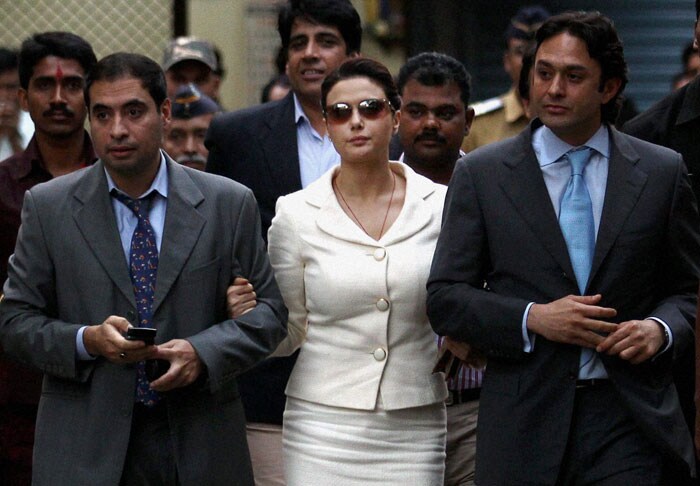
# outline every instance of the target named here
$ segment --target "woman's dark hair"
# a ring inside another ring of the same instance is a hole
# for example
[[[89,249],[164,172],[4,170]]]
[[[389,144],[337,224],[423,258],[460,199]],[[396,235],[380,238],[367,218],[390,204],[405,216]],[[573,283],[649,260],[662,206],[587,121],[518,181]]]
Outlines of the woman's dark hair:
[[[602,72],[598,90],[602,91],[607,80],[618,78],[621,82],[620,88],[614,97],[602,106],[602,121],[613,124],[617,117],[621,101],[620,97],[628,81],[627,72],[627,65],[624,58],[623,47],[612,21],[598,12],[580,12],[568,12],[551,17],[540,27],[536,34],[537,48],[546,40],[562,33],[567,33],[582,40],[586,44],[589,56],[599,63]]]
[[[401,106],[401,100],[396,85],[392,76],[386,67],[382,64],[372,59],[360,57],[348,59],[324,79],[321,89],[321,105],[325,114],[327,96],[332,87],[340,81],[352,78],[365,77],[378,85],[383,89],[385,96],[395,111],[399,110]]]

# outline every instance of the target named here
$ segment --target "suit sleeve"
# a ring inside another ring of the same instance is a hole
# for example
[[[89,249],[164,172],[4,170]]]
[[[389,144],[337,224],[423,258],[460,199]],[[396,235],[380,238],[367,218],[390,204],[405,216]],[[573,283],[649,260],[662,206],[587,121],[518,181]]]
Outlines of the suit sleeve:
[[[490,356],[511,359],[523,358],[522,317],[528,304],[526,300],[500,295],[485,289],[484,284],[490,266],[487,227],[480,205],[478,192],[467,162],[463,159],[458,162],[448,188],[441,232],[439,236],[427,286],[428,290],[427,311],[432,326],[436,333],[470,343]]]
[[[307,327],[307,313],[305,302],[304,269],[301,255],[299,234],[295,224],[294,217],[287,209],[285,197],[277,200],[276,214],[269,230],[268,238],[270,258],[285,302],[289,310],[288,335],[273,354],[280,356],[289,355],[299,348],[305,339]]]
[[[700,274],[700,219],[695,198],[689,183],[687,172],[679,155],[674,193],[666,236],[665,250],[660,266],[661,270],[657,288],[659,302],[650,315],[661,319],[669,325],[674,337],[674,357],[684,354],[694,346],[694,335],[693,326],[696,313],[698,281]]]
[[[253,285],[257,296],[257,307],[235,319],[230,319],[212,326],[188,339],[207,368],[211,385],[212,393],[225,386],[241,372],[251,367],[268,356],[286,335],[287,311],[276,283],[261,234],[260,221],[257,204],[251,191],[246,189],[241,206],[231,208],[234,237],[232,258],[240,267],[241,274],[246,276]]]
[[[27,191],[23,202],[22,221],[14,253],[8,263],[8,278],[4,287],[4,297],[0,305],[0,342],[5,353],[22,363],[37,368],[42,372],[63,378],[84,381],[88,379],[93,364],[89,362],[79,362],[76,358],[76,335],[82,324],[65,322],[52,317],[56,315],[56,292],[55,269],[40,217],[31,191]]]

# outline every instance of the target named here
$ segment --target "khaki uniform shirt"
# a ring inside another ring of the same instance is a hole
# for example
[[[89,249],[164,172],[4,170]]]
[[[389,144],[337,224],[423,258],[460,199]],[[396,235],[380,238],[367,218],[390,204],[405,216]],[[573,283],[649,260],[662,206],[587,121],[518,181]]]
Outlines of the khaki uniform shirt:
[[[523,130],[527,125],[529,121],[525,114],[524,109],[513,88],[502,96],[474,104],[475,117],[470,130],[462,145],[462,151],[468,152],[478,147],[514,136]]]

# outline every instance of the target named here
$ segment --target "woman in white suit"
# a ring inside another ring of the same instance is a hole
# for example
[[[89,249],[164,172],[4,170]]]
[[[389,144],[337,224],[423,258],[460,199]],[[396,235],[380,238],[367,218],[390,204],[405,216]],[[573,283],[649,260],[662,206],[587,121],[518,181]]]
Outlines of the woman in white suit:
[[[426,282],[440,227],[445,188],[413,172],[408,166],[388,160],[389,142],[399,123],[400,99],[389,71],[371,59],[358,58],[347,61],[322,82],[322,100],[328,132],[341,158],[340,165],[303,190],[279,199],[268,236],[271,261],[289,313],[289,335],[275,354],[289,354],[302,347],[288,385],[283,435],[288,486],[395,484],[425,486],[443,483],[445,435],[445,400],[447,393],[442,374],[431,374],[436,353],[433,335],[426,314]]]

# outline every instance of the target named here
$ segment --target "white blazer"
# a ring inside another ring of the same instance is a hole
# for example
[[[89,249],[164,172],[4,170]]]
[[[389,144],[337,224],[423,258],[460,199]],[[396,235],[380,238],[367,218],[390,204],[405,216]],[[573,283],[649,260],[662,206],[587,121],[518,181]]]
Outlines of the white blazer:
[[[443,401],[447,395],[443,374],[432,374],[437,347],[426,313],[426,284],[439,231],[446,188],[418,174],[405,164],[392,162],[391,169],[406,179],[405,201],[398,218],[378,242],[372,239],[348,217],[339,204],[332,188],[332,178],[337,168],[332,169],[305,189],[278,199],[274,218],[268,234],[270,257],[280,289],[289,310],[288,337],[276,351],[276,355],[289,354],[301,346],[300,354],[286,388],[288,396],[326,405],[373,411],[380,395],[384,409],[388,410],[422,406]]]

